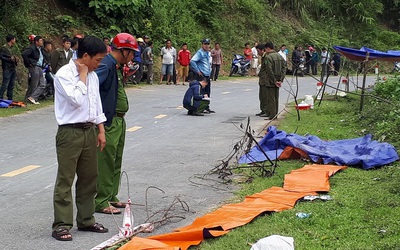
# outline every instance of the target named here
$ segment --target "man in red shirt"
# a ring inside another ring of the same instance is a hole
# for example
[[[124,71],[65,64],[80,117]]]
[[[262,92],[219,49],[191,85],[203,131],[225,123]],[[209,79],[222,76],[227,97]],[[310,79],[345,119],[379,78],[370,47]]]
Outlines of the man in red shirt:
[[[248,43],[245,44],[244,55],[246,60],[252,60],[252,54],[253,56],[252,49],[250,48],[250,44]]]
[[[189,65],[191,58],[191,54],[189,50],[187,48],[187,43],[183,43],[181,49],[178,53],[178,61],[180,66],[178,70],[178,76],[176,84],[179,85],[180,79],[181,76],[182,78],[182,84],[185,85],[185,80],[188,75],[189,71]]]

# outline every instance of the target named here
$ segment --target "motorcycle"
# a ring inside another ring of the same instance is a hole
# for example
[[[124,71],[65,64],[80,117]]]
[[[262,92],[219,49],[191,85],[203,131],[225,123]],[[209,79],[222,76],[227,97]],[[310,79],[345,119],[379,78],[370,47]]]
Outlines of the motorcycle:
[[[124,84],[128,84],[126,83],[130,82],[134,84],[138,84],[137,80],[136,79],[136,72],[138,72],[139,68],[139,64],[135,62],[130,61],[129,63],[124,65],[122,70],[123,82]]]
[[[400,62],[395,62],[394,65],[392,72],[393,73],[397,72],[398,74],[400,71]]]
[[[234,54],[234,56],[232,60],[232,64],[229,76],[232,76],[233,74],[237,74],[242,76],[247,75],[250,68],[250,60],[246,60],[244,57],[244,56],[238,54]]]

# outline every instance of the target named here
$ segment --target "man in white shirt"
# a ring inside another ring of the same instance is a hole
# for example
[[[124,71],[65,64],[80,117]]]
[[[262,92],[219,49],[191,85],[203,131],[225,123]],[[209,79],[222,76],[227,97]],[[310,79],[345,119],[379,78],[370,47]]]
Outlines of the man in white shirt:
[[[286,45],[282,45],[278,53],[278,54],[282,56],[282,57],[287,63],[287,56],[285,51],[286,49]]]
[[[167,85],[173,84],[171,82],[171,77],[173,74],[174,68],[174,64],[176,60],[176,51],[174,47],[172,47],[172,43],[171,39],[166,41],[166,46],[161,49],[162,68],[161,70],[160,83],[158,84],[162,84],[163,79],[166,74],[167,78]]]
[[[321,64],[322,70],[321,74],[322,76],[326,76],[328,72],[328,65],[330,61],[330,55],[326,48],[324,47],[321,52]]]
[[[73,225],[73,203],[71,187],[77,174],[75,199],[77,210],[76,222],[79,231],[87,231],[101,233],[107,233],[108,229],[96,222],[94,217],[95,207],[94,199],[97,192],[96,188],[97,168],[97,146],[102,151],[106,143],[105,134],[103,123],[106,119],[102,109],[102,105],[99,92],[99,80],[94,70],[96,69],[107,52],[106,47],[100,39],[88,36],[79,43],[78,58],[75,60],[70,60],[68,64],[60,68],[54,78],[55,92],[54,106],[56,119],[59,126],[56,137],[56,148],[58,164],[58,169],[54,192],[54,216],[52,237],[61,241],[72,241],[72,236],[69,231]]]
[[[258,53],[256,47],[259,44],[256,42],[255,41],[254,46],[251,50],[252,50],[252,55],[251,68],[250,75],[253,76],[257,76],[258,59]]]

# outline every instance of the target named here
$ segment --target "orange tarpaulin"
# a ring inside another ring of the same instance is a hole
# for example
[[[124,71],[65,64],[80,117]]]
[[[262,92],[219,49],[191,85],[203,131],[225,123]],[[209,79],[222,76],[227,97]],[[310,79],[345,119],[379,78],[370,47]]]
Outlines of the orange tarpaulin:
[[[329,177],[338,171],[348,167],[343,166],[327,165],[314,165],[307,165],[300,169],[291,171],[291,173],[285,175],[284,184],[284,190],[289,191],[307,192],[308,191],[318,191],[327,192],[330,190]]]
[[[218,209],[197,219],[190,225],[176,229],[175,232],[161,235],[157,235],[149,237],[146,242],[143,238],[136,237],[119,249],[124,250],[138,250],[165,249],[167,250],[179,248],[183,250],[187,249],[192,245],[199,245],[205,238],[217,237],[228,233],[230,229],[247,224],[259,215],[265,212],[277,212],[293,208],[297,201],[307,195],[315,195],[317,191],[329,191],[330,187],[328,178],[337,172],[348,167],[345,166],[322,165],[307,165],[300,169],[291,171],[290,174],[285,175],[284,183],[284,187],[272,187],[261,192],[247,197],[241,203],[225,205]],[[154,242],[160,242],[159,248],[155,248]]]
[[[302,158],[309,159],[308,153],[299,148],[294,147],[290,146],[286,146],[278,158],[279,160],[290,159],[300,159]]]

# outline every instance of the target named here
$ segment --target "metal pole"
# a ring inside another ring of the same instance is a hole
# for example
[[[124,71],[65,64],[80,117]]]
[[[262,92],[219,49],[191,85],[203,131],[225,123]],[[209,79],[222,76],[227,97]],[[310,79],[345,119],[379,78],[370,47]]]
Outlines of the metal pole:
[[[359,111],[361,112],[363,108],[364,102],[364,98],[365,98],[364,94],[365,92],[366,76],[367,72],[366,72],[369,55],[369,52],[367,52],[366,57],[366,61],[365,59],[364,63],[363,67],[364,65],[363,83],[361,93],[360,109]]]

